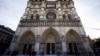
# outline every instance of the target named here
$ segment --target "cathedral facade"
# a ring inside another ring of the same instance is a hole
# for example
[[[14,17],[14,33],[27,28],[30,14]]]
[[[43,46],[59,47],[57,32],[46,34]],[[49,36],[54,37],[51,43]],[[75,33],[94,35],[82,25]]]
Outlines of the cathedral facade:
[[[14,36],[11,44],[10,47],[7,52],[10,52],[10,54],[23,55],[34,55],[38,56],[38,55],[42,56],[42,55],[46,56],[48,55],[61,56],[59,55],[64,56],[71,55],[75,56],[76,55],[83,56],[87,55],[87,56],[91,55],[93,56],[93,52],[90,46],[85,32],[79,16],[77,15],[76,10],[74,6],[74,1],[72,0],[52,0],[54,1],[48,0],[29,0],[26,7],[25,12],[21,18],[21,19],[15,34]]]

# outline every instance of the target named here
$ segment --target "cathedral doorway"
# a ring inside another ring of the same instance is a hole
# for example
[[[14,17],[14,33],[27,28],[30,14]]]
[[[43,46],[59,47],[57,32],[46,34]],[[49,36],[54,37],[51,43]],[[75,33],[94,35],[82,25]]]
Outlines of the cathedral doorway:
[[[30,31],[28,31],[24,33],[21,37],[18,44],[18,48],[17,48],[19,52],[21,52],[23,54],[32,54],[33,51],[34,53],[35,43],[35,35]]]
[[[79,52],[79,48],[80,46],[78,45],[81,45],[81,40],[77,32],[71,29],[71,31],[70,29],[66,35],[66,43],[68,44],[66,44],[68,48],[69,49],[67,49],[70,54],[74,54],[73,53],[75,54]]]
[[[44,32],[40,39],[41,44],[40,45],[40,51],[43,52],[45,53],[43,54],[52,55],[53,55],[57,53],[57,52],[61,52],[62,50],[61,42],[59,41],[61,41],[60,38],[59,34],[58,33],[55,29],[51,28],[49,28],[45,31]],[[42,44],[43,43],[45,44]],[[59,47],[59,48],[58,49],[58,47]]]
[[[55,36],[51,33],[50,32],[47,36],[46,45],[46,54],[55,54],[55,47],[56,49],[55,44]]]

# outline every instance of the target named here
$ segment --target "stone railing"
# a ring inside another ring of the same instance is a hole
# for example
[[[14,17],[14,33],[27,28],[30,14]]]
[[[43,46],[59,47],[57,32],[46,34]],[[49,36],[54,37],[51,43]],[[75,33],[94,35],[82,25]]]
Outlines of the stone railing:
[[[25,20],[21,20],[19,26],[20,27],[31,27],[44,26],[71,26],[69,27],[76,26],[82,26],[80,22],[80,20],[53,20],[55,21],[47,20],[36,20],[24,19]]]

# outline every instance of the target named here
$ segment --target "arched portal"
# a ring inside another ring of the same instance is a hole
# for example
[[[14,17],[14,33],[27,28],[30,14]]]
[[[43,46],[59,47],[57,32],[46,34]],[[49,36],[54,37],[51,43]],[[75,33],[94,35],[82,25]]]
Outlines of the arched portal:
[[[79,42],[80,41],[80,37],[78,33],[74,30],[72,30],[72,29],[68,31],[66,35],[66,41],[69,42]]]
[[[21,53],[26,54],[32,54],[33,51],[34,53],[35,43],[35,35],[32,33],[34,32],[28,31],[23,34],[22,35],[20,38],[20,39],[18,43],[18,48],[17,48]]]
[[[57,52],[61,52],[62,48],[61,47],[61,42],[59,33],[53,28],[47,28],[49,29],[45,30],[40,39],[40,51],[46,54],[56,54]]]
[[[81,39],[78,33],[75,31],[71,29],[71,31],[70,29],[66,35],[66,40],[67,44],[66,44],[68,48],[68,50],[67,48],[68,52],[73,53],[77,53],[79,50],[78,51],[79,47],[80,42],[81,44]]]

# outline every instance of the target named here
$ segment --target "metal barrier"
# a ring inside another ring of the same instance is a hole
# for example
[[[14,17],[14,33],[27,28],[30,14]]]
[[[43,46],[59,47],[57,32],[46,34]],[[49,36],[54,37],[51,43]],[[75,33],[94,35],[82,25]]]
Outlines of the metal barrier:
[[[50,54],[49,55],[45,54],[43,53],[45,52],[41,52],[38,54],[37,55],[35,51],[34,53],[26,54],[19,54],[13,53],[12,55],[8,55],[9,56],[93,56],[95,55],[91,52],[76,52],[78,53],[74,52],[70,52],[72,53],[68,52],[62,53]],[[4,55],[4,56],[8,56],[6,55]]]

